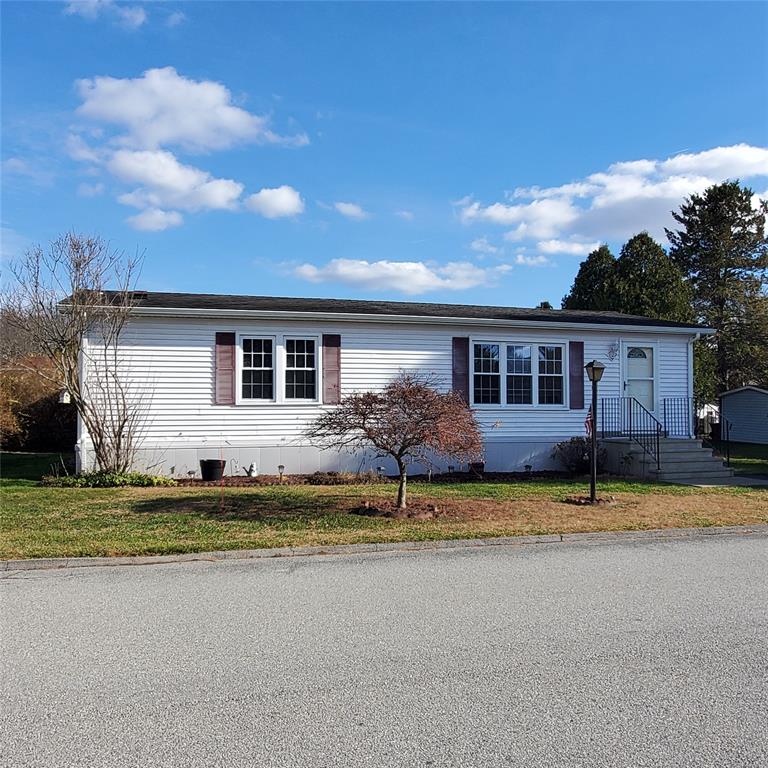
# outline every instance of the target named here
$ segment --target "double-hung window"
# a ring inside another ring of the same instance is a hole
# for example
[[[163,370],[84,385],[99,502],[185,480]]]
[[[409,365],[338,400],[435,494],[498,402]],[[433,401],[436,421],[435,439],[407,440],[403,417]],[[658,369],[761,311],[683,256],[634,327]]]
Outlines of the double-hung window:
[[[474,405],[543,406],[563,406],[565,402],[565,344],[539,344],[522,341],[500,342],[479,342],[472,342],[471,372],[472,376],[472,401]]]
[[[315,400],[317,396],[317,364],[316,343],[315,339],[293,338],[285,338],[285,400]]]
[[[538,350],[538,404],[543,405],[562,405],[564,400],[563,351],[562,345],[539,345]]]
[[[474,343],[473,348],[473,395],[475,404],[500,404],[501,381],[500,366],[500,345],[489,343]]]
[[[525,404],[529,405],[533,403],[533,377],[531,367],[531,345],[508,344],[506,348],[506,360],[507,366],[506,389],[507,403],[517,405]]]
[[[274,367],[274,340],[270,338],[242,338],[242,390],[241,395],[244,400],[261,400],[270,401],[274,399],[275,390]]]

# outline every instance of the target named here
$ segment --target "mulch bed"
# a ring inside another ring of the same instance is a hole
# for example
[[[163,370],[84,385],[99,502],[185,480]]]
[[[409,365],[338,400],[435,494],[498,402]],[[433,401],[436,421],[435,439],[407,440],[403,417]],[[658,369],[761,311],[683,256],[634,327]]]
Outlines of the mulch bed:
[[[356,476],[343,473],[319,473],[306,475],[298,474],[284,475],[281,482],[279,475],[262,475],[251,477],[244,475],[226,476],[216,481],[207,481],[197,478],[189,478],[177,479],[178,486],[201,487],[235,487],[289,485],[346,485],[369,484],[373,482],[392,482],[397,480],[392,477],[373,478],[369,475]],[[559,471],[539,471],[537,472],[487,472],[483,473],[461,472],[428,475],[424,474],[409,476],[409,481],[414,482],[464,483],[475,482],[512,483],[543,479],[569,479],[573,477],[571,473]]]
[[[593,503],[589,496],[570,496],[563,499],[564,503],[582,506],[592,506],[593,504],[600,505],[612,505],[617,503],[616,498],[612,496],[605,498],[598,497]]]

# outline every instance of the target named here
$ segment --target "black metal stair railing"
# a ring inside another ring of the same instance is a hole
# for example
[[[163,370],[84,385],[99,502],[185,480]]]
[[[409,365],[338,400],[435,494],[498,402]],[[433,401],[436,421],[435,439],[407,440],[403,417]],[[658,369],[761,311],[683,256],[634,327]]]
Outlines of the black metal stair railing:
[[[683,438],[688,438],[696,435],[696,412],[693,398],[685,397],[670,397],[662,399],[662,421],[664,428],[664,435],[668,437]]]
[[[601,399],[600,418],[598,426],[602,438],[619,437],[626,437],[638,444],[643,450],[656,464],[657,469],[660,469],[660,441],[664,429],[660,421],[634,397],[609,397]]]

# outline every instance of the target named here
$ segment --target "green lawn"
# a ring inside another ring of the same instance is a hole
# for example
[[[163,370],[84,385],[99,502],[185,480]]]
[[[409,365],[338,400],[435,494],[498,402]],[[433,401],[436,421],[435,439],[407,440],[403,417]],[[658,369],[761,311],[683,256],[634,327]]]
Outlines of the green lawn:
[[[74,456],[70,453],[36,453],[14,452],[1,452],[0,457],[0,483],[17,485],[21,484],[35,485],[42,475],[54,473],[55,467],[61,475],[63,471],[62,464],[71,473],[74,469]]]
[[[768,445],[762,445],[746,443],[736,443],[732,442],[730,445],[730,462],[737,475],[768,475]],[[724,447],[721,445],[716,448],[724,457],[725,453]]]
[[[0,490],[0,558],[173,553],[244,548],[437,539],[604,530],[632,530],[653,528],[768,523],[768,491],[742,488],[702,489],[611,480],[600,482],[600,496],[615,496],[614,504],[592,508],[565,503],[569,496],[588,493],[586,480],[537,480],[513,483],[476,482],[463,484],[411,483],[411,498],[415,507],[437,506],[436,519],[396,519],[362,516],[351,512],[366,500],[375,505],[394,498],[393,484],[338,486],[267,486],[240,488],[159,488],[67,489],[36,486],[33,477],[50,462],[50,457],[31,460],[6,456],[1,460],[5,480]]]

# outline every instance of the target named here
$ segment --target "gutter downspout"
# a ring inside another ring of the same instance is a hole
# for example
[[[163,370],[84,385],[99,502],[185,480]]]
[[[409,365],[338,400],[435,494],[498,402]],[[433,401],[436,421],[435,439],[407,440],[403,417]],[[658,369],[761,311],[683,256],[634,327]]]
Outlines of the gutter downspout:
[[[695,342],[701,339],[702,333],[698,332],[690,338],[688,342],[688,388],[690,400],[692,407],[691,419],[689,421],[689,438],[695,438],[696,430],[696,420],[698,417],[696,411],[696,406],[694,392],[694,355],[693,346]]]

